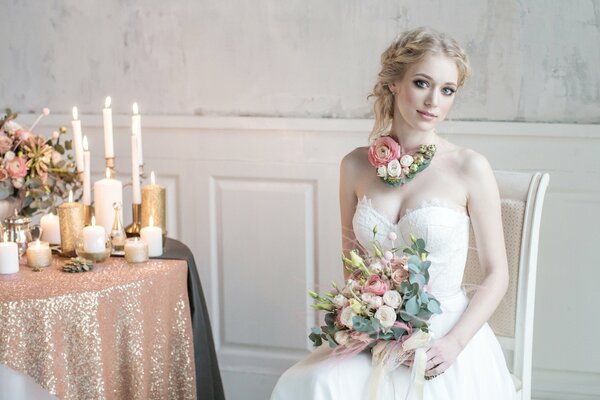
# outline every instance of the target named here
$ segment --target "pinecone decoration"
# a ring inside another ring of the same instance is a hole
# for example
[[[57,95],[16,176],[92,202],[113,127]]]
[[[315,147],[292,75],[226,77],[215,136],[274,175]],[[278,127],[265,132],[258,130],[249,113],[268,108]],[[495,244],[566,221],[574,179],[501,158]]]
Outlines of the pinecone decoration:
[[[81,272],[87,272],[93,270],[93,262],[84,258],[78,257],[74,258],[71,258],[70,261],[66,262],[62,268],[64,272],[74,273]]]

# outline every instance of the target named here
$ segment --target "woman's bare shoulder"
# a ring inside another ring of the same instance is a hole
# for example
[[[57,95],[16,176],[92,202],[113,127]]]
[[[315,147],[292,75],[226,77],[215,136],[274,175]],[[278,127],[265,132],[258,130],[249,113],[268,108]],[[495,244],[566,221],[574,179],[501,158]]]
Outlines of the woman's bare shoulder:
[[[354,171],[363,169],[365,167],[365,163],[368,163],[368,156],[367,158],[368,151],[368,147],[358,147],[353,150],[344,156],[341,162],[341,169],[349,171]]]

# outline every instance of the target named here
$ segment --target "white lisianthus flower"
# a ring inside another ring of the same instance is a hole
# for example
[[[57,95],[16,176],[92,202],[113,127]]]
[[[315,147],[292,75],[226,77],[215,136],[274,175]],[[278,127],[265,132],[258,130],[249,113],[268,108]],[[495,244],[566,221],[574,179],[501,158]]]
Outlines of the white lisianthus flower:
[[[347,299],[344,295],[340,294],[339,294],[334,297],[333,302],[336,306],[341,307],[339,308],[344,307],[348,303]]]
[[[391,307],[386,305],[382,305],[376,312],[374,316],[380,323],[382,327],[387,329],[392,327],[396,320],[396,314],[395,310]]]
[[[345,345],[347,342],[349,338],[349,334],[347,331],[343,330],[344,331],[339,331],[335,333],[334,338],[334,339],[337,343],[341,345]]]
[[[390,161],[387,166],[387,170],[388,174],[392,177],[399,177],[401,173],[401,166],[398,160],[394,159],[395,160]]]
[[[383,298],[383,302],[387,305],[395,309],[399,307],[402,303],[402,298],[400,294],[400,293],[395,290],[389,290],[384,293]]]
[[[379,261],[375,261],[370,264],[371,271],[372,270],[376,272],[381,271],[383,267],[382,265]]]
[[[380,308],[383,304],[383,298],[372,293],[363,293],[360,298],[368,304],[370,308],[376,309]]]
[[[414,162],[414,158],[410,155],[407,154],[407,155],[402,156],[400,160],[400,163],[402,167],[408,167]]]
[[[387,168],[385,166],[381,166],[377,168],[377,176],[380,177],[385,178],[387,175]]]
[[[345,326],[351,329],[353,328],[353,323],[352,318],[357,315],[351,307],[345,307],[342,311],[340,315],[340,322]]]

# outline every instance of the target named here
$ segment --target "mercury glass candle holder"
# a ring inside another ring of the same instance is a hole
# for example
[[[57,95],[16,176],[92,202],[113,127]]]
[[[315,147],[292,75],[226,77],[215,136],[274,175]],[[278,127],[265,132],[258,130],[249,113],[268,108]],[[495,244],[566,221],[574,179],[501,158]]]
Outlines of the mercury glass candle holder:
[[[76,253],[78,257],[86,259],[91,261],[95,263],[100,263],[104,261],[110,257],[112,249],[112,245],[110,237],[107,237],[104,245],[104,249],[96,252],[92,252],[86,251],[84,241],[85,240],[81,239],[77,242],[76,249]]]
[[[40,268],[46,267],[50,265],[52,261],[52,255],[50,247],[48,242],[44,242],[37,240],[37,241],[28,243],[28,246],[26,251],[27,265],[35,269]]]
[[[130,238],[125,241],[124,251],[125,253],[125,260],[129,263],[140,263],[148,261],[149,258],[148,253],[148,246],[146,242],[136,237],[134,238]]]

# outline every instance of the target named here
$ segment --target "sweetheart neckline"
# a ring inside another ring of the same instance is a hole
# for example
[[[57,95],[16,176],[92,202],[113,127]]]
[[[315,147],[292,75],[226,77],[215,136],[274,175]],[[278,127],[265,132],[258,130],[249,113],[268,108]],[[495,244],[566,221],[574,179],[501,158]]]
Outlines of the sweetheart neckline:
[[[451,212],[455,214],[463,217],[470,221],[470,216],[467,214],[459,211],[450,207],[439,204],[427,204],[421,205],[415,208],[408,208],[405,212],[396,223],[393,222],[376,208],[372,204],[372,200],[364,195],[358,202],[357,207],[362,204],[371,210],[375,214],[383,220],[389,224],[395,227],[399,226],[402,222],[415,213],[426,209],[435,208],[443,209]]]

